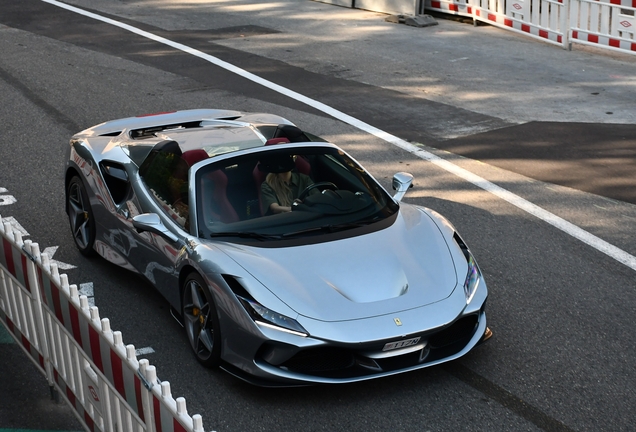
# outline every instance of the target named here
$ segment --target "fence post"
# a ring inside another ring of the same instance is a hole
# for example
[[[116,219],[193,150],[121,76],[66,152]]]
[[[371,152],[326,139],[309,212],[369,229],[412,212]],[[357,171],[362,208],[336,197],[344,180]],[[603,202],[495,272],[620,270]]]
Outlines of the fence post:
[[[139,367],[138,374],[146,390],[142,390],[142,402],[146,427],[147,427],[147,432],[154,432],[156,431],[154,419],[154,412],[152,398],[153,397],[152,388],[156,383],[157,380],[155,367],[150,365],[148,359],[141,359],[139,362]]]
[[[562,43],[563,49],[570,51],[572,47],[571,40],[571,32],[570,23],[571,5],[570,0],[562,0],[564,10],[560,17],[560,24],[563,34]]]
[[[30,240],[26,240],[23,247],[23,251],[27,257],[27,269],[28,285],[30,289],[32,306],[35,314],[36,324],[38,334],[34,336],[38,338],[43,357],[46,376],[50,390],[51,398],[59,403],[59,396],[55,387],[55,382],[50,360],[51,353],[48,341],[47,330],[44,320],[44,315],[42,309],[42,294],[41,289],[37,275],[36,262],[38,257],[40,256],[39,245]]]

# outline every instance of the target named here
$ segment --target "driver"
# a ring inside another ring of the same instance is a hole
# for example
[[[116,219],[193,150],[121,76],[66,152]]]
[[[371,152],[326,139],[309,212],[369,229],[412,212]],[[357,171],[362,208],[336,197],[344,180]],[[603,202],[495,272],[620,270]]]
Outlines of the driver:
[[[310,177],[304,174],[292,170],[296,167],[293,155],[285,155],[274,158],[264,160],[259,163],[259,170],[263,171],[268,173],[265,180],[261,185],[262,203],[264,215],[271,215],[291,211],[291,207],[293,203],[302,203],[298,198],[302,191],[313,183]],[[309,191],[309,194],[318,193],[320,192],[316,189]]]

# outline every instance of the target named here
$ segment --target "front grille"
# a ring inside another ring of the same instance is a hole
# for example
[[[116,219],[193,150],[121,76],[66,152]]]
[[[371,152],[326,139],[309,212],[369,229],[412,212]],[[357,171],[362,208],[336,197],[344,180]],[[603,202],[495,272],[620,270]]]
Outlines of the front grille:
[[[348,350],[335,348],[319,348],[317,349],[309,349],[298,353],[281,365],[290,370],[305,373],[319,373],[346,369],[354,365],[354,356],[352,352]]]
[[[471,315],[462,318],[454,323],[450,326],[430,336],[428,340],[430,348],[433,349],[445,347],[460,342],[467,342],[473,335],[478,324],[478,315]]]
[[[279,349],[281,354],[287,349],[267,344],[267,350],[262,350],[260,359],[282,369],[303,374],[323,377],[340,378],[365,376],[383,372],[403,369],[443,359],[453,355],[462,350],[474,334],[478,325],[479,316],[475,314],[461,318],[449,326],[436,332],[420,334],[422,341],[428,341],[423,349],[393,357],[371,358],[364,355],[370,351],[380,352],[385,342],[375,347],[368,345],[364,347],[364,351],[360,351],[361,347],[355,350],[342,347],[331,347],[311,348],[300,351],[280,364],[274,360]],[[409,335],[415,337],[419,335]]]

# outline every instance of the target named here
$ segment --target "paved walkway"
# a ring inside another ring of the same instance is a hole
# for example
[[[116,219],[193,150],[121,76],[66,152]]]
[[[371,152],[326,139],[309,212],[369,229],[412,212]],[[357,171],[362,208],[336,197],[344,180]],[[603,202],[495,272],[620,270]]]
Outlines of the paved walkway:
[[[66,404],[62,402],[58,403],[51,399],[49,387],[44,377],[11,337],[4,326],[0,324],[0,388],[2,392],[0,407],[0,432],[19,432],[68,431],[82,431],[83,429]],[[28,400],[28,407],[24,402]]]

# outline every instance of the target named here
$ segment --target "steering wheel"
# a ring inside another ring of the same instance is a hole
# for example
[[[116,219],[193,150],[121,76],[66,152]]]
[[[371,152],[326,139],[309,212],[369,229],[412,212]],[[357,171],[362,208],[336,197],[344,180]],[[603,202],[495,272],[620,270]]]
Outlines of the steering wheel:
[[[321,188],[333,190],[338,190],[338,188],[334,183],[324,181],[326,182],[320,182],[314,183],[306,187],[299,195],[298,199],[302,201],[306,198],[310,191],[316,188]]]

